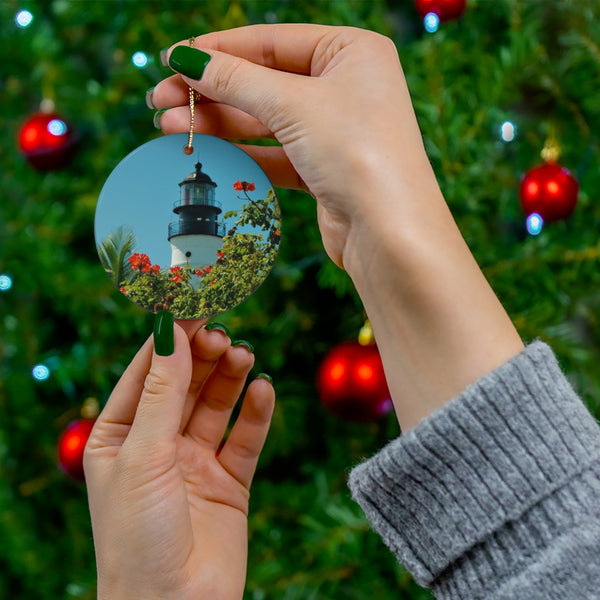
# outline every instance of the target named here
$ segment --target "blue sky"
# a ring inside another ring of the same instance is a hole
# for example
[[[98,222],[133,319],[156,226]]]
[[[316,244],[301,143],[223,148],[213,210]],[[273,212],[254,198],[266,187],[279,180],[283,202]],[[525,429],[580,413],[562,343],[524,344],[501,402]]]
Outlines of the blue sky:
[[[202,162],[202,169],[217,185],[214,198],[221,203],[223,212],[240,209],[243,201],[236,197],[243,193],[234,191],[232,186],[236,180],[254,182],[257,190],[249,194],[252,199],[264,199],[272,185],[258,164],[242,150],[227,141],[203,134],[195,134],[193,141],[194,153],[188,157],[182,151],[188,140],[188,134],[174,134],[155,139],[139,147],[123,159],[111,173],[101,191],[96,209],[95,222],[95,237],[97,245],[120,226],[130,227],[134,231],[137,241],[136,251],[146,253],[154,264],[170,265],[171,249],[167,239],[168,224],[179,219],[172,211],[174,202],[179,199],[179,183],[188,175],[195,171],[196,162]]]

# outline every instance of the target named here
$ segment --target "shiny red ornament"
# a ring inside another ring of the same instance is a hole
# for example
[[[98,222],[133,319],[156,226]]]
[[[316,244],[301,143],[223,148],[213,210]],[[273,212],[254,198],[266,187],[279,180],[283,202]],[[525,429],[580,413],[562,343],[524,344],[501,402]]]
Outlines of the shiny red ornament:
[[[461,17],[466,7],[466,0],[415,0],[415,6],[420,15],[424,18],[429,14],[432,13],[436,14],[442,22],[454,19]]]
[[[379,353],[375,345],[361,345],[357,342],[348,342],[335,347],[325,358],[320,366],[317,378],[317,385],[322,402],[329,411],[345,420],[363,422],[372,421],[389,412],[393,408]]]
[[[93,427],[95,419],[80,419],[69,424],[59,439],[58,444],[58,460],[62,469],[73,478],[82,480],[84,479],[83,462],[83,456],[85,447]]]
[[[528,171],[522,179],[520,187],[520,201],[524,211],[528,215],[535,213],[539,214],[546,223],[568,218],[573,212],[577,203],[579,187],[577,180],[567,169],[554,162],[548,162]]]
[[[40,112],[35,114],[26,121],[19,133],[19,147],[29,164],[41,171],[56,170],[66,166],[72,157],[74,149],[74,135],[70,127],[62,117],[55,113]]]

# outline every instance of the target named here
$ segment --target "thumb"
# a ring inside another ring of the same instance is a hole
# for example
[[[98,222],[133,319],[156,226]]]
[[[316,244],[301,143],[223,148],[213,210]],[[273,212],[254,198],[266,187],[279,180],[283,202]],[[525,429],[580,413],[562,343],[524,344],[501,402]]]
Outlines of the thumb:
[[[154,349],[150,368],[145,378],[143,389],[130,432],[128,437],[143,445],[174,441],[179,430],[184,404],[191,380],[192,368],[192,359],[188,336],[182,328],[174,323],[173,315],[167,311],[161,311],[156,316],[153,339]]]
[[[178,45],[173,48],[168,59],[168,66],[182,75],[185,82],[191,87],[212,100],[235,107],[255,117],[272,131],[281,130],[285,124],[277,123],[284,107],[288,108],[300,96],[293,91],[301,78],[297,75],[280,71],[259,65],[239,57],[215,50],[204,51],[186,45]]]

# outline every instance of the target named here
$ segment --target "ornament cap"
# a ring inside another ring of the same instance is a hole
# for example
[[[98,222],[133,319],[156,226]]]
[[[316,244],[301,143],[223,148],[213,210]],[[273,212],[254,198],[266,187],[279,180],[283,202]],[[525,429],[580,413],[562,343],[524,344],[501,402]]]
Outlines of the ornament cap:
[[[369,320],[367,319],[364,324],[359,333],[358,337],[358,341],[361,346],[366,346],[374,344],[374,337],[371,325]]]
[[[551,163],[557,163],[560,157],[560,152],[561,152],[559,143],[557,139],[554,126],[550,124],[547,138],[544,146],[540,154],[542,159],[546,162]]]
[[[97,399],[93,397],[89,397],[85,399],[85,400],[81,409],[81,414],[82,418],[87,419],[96,419],[100,413],[99,404]]]

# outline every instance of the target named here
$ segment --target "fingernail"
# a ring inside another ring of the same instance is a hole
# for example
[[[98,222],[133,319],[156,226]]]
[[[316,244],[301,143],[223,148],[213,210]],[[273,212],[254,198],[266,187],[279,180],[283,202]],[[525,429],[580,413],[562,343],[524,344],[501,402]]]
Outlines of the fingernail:
[[[228,328],[224,325],[216,322],[212,322],[205,325],[205,329],[209,331],[213,330],[217,330],[221,331],[227,335],[229,337],[231,337]]]
[[[169,66],[174,70],[194,80],[200,80],[206,67],[211,59],[210,55],[200,50],[187,46],[180,45],[174,48],[169,58]]]
[[[160,122],[162,115],[167,109],[162,109],[157,111],[156,111],[153,117],[153,123],[156,129],[161,129]]]
[[[155,319],[154,328],[154,344],[156,354],[162,356],[170,356],[174,351],[174,318],[171,312],[162,310],[158,312]]]
[[[159,55],[162,66],[166,67],[170,66],[168,64],[168,58],[167,58],[169,47],[161,49]]]
[[[232,347],[236,347],[240,346],[241,347],[245,347],[249,352],[254,353],[254,347],[248,342],[244,340],[237,340],[232,342]]]
[[[259,373],[256,377],[255,379],[264,379],[268,381],[271,385],[273,384],[273,380],[271,376],[265,373]]]
[[[152,95],[155,88],[151,86],[146,92],[145,97],[145,101],[148,108],[152,110],[156,110],[156,108],[153,103],[152,99]]]

